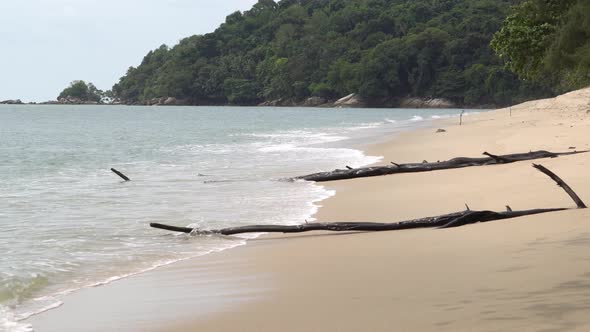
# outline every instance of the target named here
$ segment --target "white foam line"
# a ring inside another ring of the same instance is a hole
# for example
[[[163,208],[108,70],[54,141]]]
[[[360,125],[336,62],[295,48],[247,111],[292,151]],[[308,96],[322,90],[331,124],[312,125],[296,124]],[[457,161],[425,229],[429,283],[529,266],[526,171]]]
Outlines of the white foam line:
[[[56,301],[56,302],[49,305],[40,309],[30,313],[26,313],[19,315],[16,319],[17,323],[23,320],[25,320],[33,316],[61,307],[65,303],[61,301]]]
[[[315,200],[311,202],[311,210],[306,220],[312,221],[316,221],[316,218],[314,217],[323,205],[317,203],[321,202],[336,195],[337,194],[336,190],[328,189],[326,187],[315,182],[308,182],[313,186],[320,188],[324,191],[324,197]],[[354,150],[359,152],[365,158],[364,162],[358,165],[358,167],[362,167],[370,165],[378,162],[383,160],[384,156],[369,156],[365,155],[363,151],[359,150]]]
[[[204,252],[202,252],[192,256],[169,260],[156,263],[150,267],[133,272],[121,275],[111,277],[101,281],[89,284],[76,288],[68,289],[54,293],[50,295],[36,298],[32,301],[40,301],[47,300],[51,298],[62,297],[83,289],[102,286],[127,278],[137,275],[152,271],[156,269],[176,263],[204,256],[213,253],[235,248],[246,244],[246,241],[240,241],[221,248],[213,248]],[[18,322],[51,310],[58,308],[63,305],[63,301],[57,301],[57,302],[41,309],[26,313],[20,314],[15,320]]]

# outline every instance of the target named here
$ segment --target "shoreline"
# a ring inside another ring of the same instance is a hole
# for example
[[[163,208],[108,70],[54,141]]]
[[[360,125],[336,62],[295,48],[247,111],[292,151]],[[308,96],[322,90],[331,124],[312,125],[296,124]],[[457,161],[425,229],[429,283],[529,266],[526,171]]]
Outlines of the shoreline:
[[[195,257],[178,259],[173,262],[160,265],[140,272],[136,272],[120,277],[110,278],[106,281],[97,282],[96,285],[91,285],[63,293],[66,297],[51,305],[51,308],[45,308],[33,314],[28,314],[25,319],[18,321],[21,323],[33,322],[33,326],[36,331],[45,331],[62,330],[69,325],[63,325],[62,321],[66,321],[65,316],[72,316],[70,312],[76,312],[75,316],[80,314],[76,308],[80,306],[87,306],[92,308],[94,305],[87,302],[94,302],[92,298],[105,298],[100,294],[95,294],[102,291],[105,286],[108,294],[112,288],[121,290],[121,286],[115,285],[121,283],[129,288],[132,293],[134,288],[131,284],[133,280],[139,280],[150,279],[152,274],[156,274],[155,277],[159,279],[158,275],[165,275],[171,270],[180,269],[185,264],[190,264],[191,261],[197,261],[211,255],[216,255],[220,252],[214,252]],[[398,128],[385,130],[381,129],[382,132],[374,133],[354,138],[348,138],[349,143],[337,148],[353,149],[358,151],[364,155],[369,159],[379,159],[377,158],[372,158],[364,153],[365,147],[386,140],[383,136],[385,131],[390,135],[397,135],[401,132],[405,132],[427,127],[431,127],[441,120],[440,116],[436,115],[426,121],[418,121],[423,118],[415,116],[405,124]],[[312,217],[316,214],[319,208],[318,202],[322,202],[325,198],[312,202],[314,212],[309,216]],[[222,250],[221,252],[238,250],[242,245],[238,246],[232,246],[231,250]],[[454,118],[452,114],[445,114],[443,119]],[[320,189],[332,195],[331,190]],[[130,323],[122,321],[118,323],[125,324]],[[254,244],[249,239],[247,244]],[[118,308],[123,312],[126,308]],[[45,330],[44,326],[50,326]],[[317,185],[319,188],[324,186]],[[273,236],[264,236],[264,238],[269,237]],[[389,122],[393,120],[386,120]]]
[[[250,263],[252,270],[273,272],[281,285],[271,298],[202,320],[178,322],[174,331],[258,330],[265,331],[324,331],[328,330],[351,331],[365,330],[388,331],[393,328],[410,331],[476,331],[540,329],[581,331],[589,328],[585,318],[589,312],[590,292],[584,280],[590,273],[590,257],[584,253],[590,245],[589,211],[571,210],[562,212],[469,226],[450,230],[413,230],[377,233],[317,234],[272,237],[272,244],[239,249],[238,256]],[[542,175],[536,173],[527,162],[515,164],[339,181],[322,185],[338,193],[323,202],[317,216],[320,221],[388,221],[433,215],[461,210],[466,202],[474,208],[500,210],[507,204],[520,208],[572,206],[571,200]],[[500,154],[540,149],[565,152],[571,147],[586,149],[590,121],[585,114],[590,108],[590,88],[560,98],[536,101],[512,107],[513,116],[505,109],[470,116],[462,127],[446,121],[439,122],[448,133],[436,136],[431,128],[404,133],[394,139],[368,148],[367,154],[383,153],[386,161],[410,162],[422,159],[442,160],[460,156],[478,156],[485,150]],[[590,182],[583,174],[590,156],[579,155],[538,161],[559,173],[586,201],[590,196]],[[289,257],[287,264],[281,257]]]
[[[590,266],[583,252],[586,241],[590,247],[590,228],[583,223],[590,213],[576,210],[562,213],[522,218],[519,222],[503,221],[451,230],[416,230],[376,233],[280,235],[266,236],[249,241],[249,245],[214,254],[144,275],[151,282],[163,275],[172,275],[190,288],[171,295],[165,302],[182,310],[182,305],[198,299],[198,273],[204,266],[213,267],[226,280],[244,278],[238,287],[250,291],[247,301],[237,306],[220,307],[205,317],[194,317],[199,308],[144,329],[148,331],[203,331],[236,330],[288,331],[363,330],[388,331],[394,326],[403,330],[439,331],[544,328],[585,328],[583,318],[588,312],[584,304],[590,297],[580,277],[590,272]],[[531,171],[530,163],[526,163],[342,181],[322,185],[338,194],[323,201],[316,217],[321,221],[392,221],[461,210],[466,202],[478,209],[501,209],[506,204],[520,208],[570,206],[571,202],[547,180]],[[579,150],[587,148],[585,131],[590,125],[581,112],[547,114],[556,106],[547,101],[537,101],[512,108],[513,117],[507,117],[507,109],[469,116],[464,126],[453,125],[446,118],[435,122],[448,132],[436,135],[432,127],[401,133],[394,140],[376,144],[365,151],[366,155],[385,155],[384,161],[411,162],[424,159],[441,160],[459,156],[476,156],[486,150],[496,154],[528,151],[529,147],[554,151],[565,150],[575,144]],[[584,179],[583,170],[590,162],[590,157],[580,155],[540,161],[559,173],[586,201],[590,196],[590,181]],[[574,128],[568,136],[547,138],[555,129]],[[81,296],[69,306],[83,305],[88,299]],[[230,303],[241,298],[235,295],[229,295]],[[256,290],[260,280],[268,287]],[[580,294],[571,298],[573,290]],[[578,111],[581,105],[571,106]]]
[[[202,259],[203,255],[198,255],[197,257],[189,258],[180,258],[176,259],[171,263],[164,263],[136,272],[127,273],[106,279],[100,279],[95,283],[62,291],[42,297],[53,301],[50,305],[41,307],[36,304],[37,299],[33,299],[31,304],[33,308],[25,313],[21,312],[21,317],[18,321],[22,323],[34,322],[33,327],[38,331],[40,327],[43,332],[45,323],[38,324],[37,322],[48,322],[49,330],[60,330],[57,328],[51,329],[56,320],[63,320],[55,317],[63,317],[61,312],[67,312],[75,311],[78,306],[87,306],[92,309],[93,304],[84,303],[86,297],[90,298],[95,297],[93,293],[102,291],[103,286],[109,289],[114,288],[113,284],[122,282],[128,285],[127,279],[143,279],[141,275],[154,273],[171,268],[186,261]],[[409,119],[401,121],[401,123],[390,128],[381,126],[375,132],[371,131],[377,122],[365,123],[359,124],[359,128],[367,131],[360,134],[356,134],[351,137],[344,139],[347,142],[341,144],[336,142],[320,143],[319,148],[323,148],[353,150],[359,154],[363,155],[365,165],[372,163],[379,158],[373,158],[364,154],[360,148],[378,139],[381,140],[384,132],[394,135],[402,131],[406,131],[432,125],[433,120],[423,121],[418,121],[423,118],[415,116],[410,120],[412,114],[410,109],[407,114]],[[314,206],[309,216],[310,218],[316,213],[318,208],[316,203],[321,201],[330,195],[334,194],[330,191],[324,190],[322,186],[317,186],[317,190],[325,192],[329,195],[309,203],[310,207]],[[451,116],[454,110],[443,110],[439,111],[433,110],[433,119],[439,117],[442,111],[444,117]],[[383,123],[395,123],[395,120],[386,119]],[[423,117],[430,119],[430,115],[425,115],[420,113]],[[54,315],[55,310],[61,313]],[[99,294],[99,298],[104,296]],[[96,289],[95,286],[101,286]],[[307,184],[311,186],[317,185]]]
[[[483,110],[497,108],[498,105],[485,104],[469,105],[456,104],[439,98],[430,98],[408,97],[401,102],[395,103],[373,104],[362,102],[347,104],[338,104],[337,101],[331,101],[321,104],[309,104],[304,101],[298,102],[279,103],[265,102],[258,104],[246,104],[242,105],[234,104],[205,104],[173,103],[169,104],[161,103],[112,103],[86,102],[72,103],[55,101],[35,102],[7,102],[9,101],[0,102],[0,105],[15,106],[25,106],[29,105],[40,106],[111,106],[144,107],[148,106],[165,107],[253,107],[276,108],[288,108],[292,107],[301,108],[332,108],[336,109],[345,108],[393,109],[462,109]]]

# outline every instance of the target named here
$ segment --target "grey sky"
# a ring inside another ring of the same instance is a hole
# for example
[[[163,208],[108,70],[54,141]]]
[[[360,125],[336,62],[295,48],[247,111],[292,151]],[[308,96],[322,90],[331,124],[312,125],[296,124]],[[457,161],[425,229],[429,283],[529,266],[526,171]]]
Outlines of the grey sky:
[[[73,80],[80,79],[93,82],[99,89],[108,90],[124,74],[129,66],[137,66],[148,51],[163,44],[174,45],[182,38],[195,34],[201,34],[213,31],[228,15],[237,10],[248,10],[257,0],[0,0],[0,96],[0,100],[20,98],[24,101],[43,101],[57,98],[57,94]]]

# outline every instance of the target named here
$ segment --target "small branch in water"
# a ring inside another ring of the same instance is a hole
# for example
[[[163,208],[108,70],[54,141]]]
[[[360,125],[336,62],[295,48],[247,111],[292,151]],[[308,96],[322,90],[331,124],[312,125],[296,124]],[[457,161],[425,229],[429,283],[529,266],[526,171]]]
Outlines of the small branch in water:
[[[119,171],[113,168],[111,168],[111,171],[116,174],[124,180],[126,181],[130,181],[130,179],[125,175]]]

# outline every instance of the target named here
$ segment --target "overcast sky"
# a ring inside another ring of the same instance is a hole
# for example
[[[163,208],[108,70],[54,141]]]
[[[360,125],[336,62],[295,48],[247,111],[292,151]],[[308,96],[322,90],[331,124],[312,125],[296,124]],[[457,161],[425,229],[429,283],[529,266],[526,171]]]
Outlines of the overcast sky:
[[[201,34],[213,31],[228,15],[237,10],[248,10],[257,0],[0,0],[0,100],[20,98],[24,101],[43,101],[54,99],[71,81],[79,79],[92,82],[100,89],[110,89],[126,71],[129,66],[137,66],[147,52],[163,44],[174,45],[182,38],[195,34]]]

